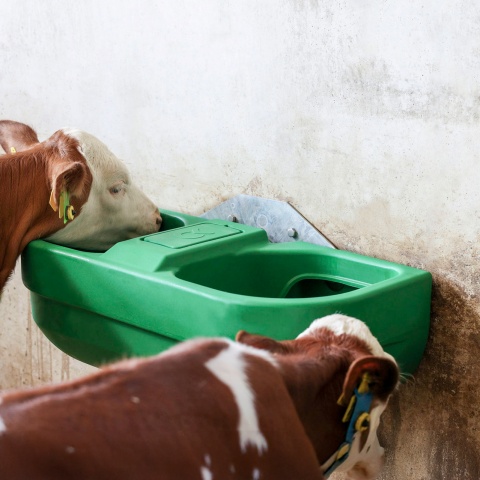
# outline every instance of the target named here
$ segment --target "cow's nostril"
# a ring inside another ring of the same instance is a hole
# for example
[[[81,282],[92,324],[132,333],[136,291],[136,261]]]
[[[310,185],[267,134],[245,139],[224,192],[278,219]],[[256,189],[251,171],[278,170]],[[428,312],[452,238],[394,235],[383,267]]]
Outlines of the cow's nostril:
[[[162,223],[162,218],[160,214],[158,212],[156,215],[156,220],[155,218],[157,228],[158,228],[159,231]]]

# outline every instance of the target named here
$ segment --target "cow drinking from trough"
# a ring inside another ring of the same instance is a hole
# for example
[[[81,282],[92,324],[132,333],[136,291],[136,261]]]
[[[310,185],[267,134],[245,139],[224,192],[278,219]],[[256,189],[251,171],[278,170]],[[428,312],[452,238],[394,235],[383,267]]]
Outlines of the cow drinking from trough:
[[[27,244],[34,239],[45,238],[52,242],[71,247],[93,250],[105,250],[119,241],[158,231],[161,223],[161,217],[157,207],[132,183],[125,165],[99,140],[86,132],[70,129],[59,130],[44,142],[39,143],[36,134],[31,128],[18,122],[0,121],[0,144],[8,154],[0,156],[0,293],[15,265],[16,260]]]
[[[387,355],[362,321],[340,315],[333,315],[316,321],[295,340],[279,342],[268,338],[241,332],[237,336],[238,342],[222,339],[198,339],[185,342],[155,357],[124,361],[105,368],[86,378],[58,385],[7,393],[0,397],[0,468],[4,480],[38,479],[67,479],[122,480],[126,479],[199,480],[233,479],[266,480],[322,480],[334,469],[347,472],[351,479],[374,479],[382,464],[383,449],[379,446],[376,432],[381,415],[398,380],[398,368],[393,358]],[[347,407],[353,397],[355,403],[351,409]],[[352,426],[354,433],[351,437],[348,431]]]

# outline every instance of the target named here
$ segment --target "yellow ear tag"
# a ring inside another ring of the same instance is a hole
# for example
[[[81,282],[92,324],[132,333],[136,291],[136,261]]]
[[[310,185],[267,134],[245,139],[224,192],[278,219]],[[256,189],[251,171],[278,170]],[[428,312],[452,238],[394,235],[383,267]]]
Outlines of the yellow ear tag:
[[[75,217],[76,213],[74,209],[73,205],[69,205],[67,208],[67,212],[66,210],[68,220],[72,221]]]
[[[350,419],[353,413],[354,408],[356,401],[356,396],[354,395],[352,395],[351,399],[342,419],[342,422],[345,423],[349,422]]]
[[[62,190],[59,197],[59,206],[58,210],[59,218],[61,219],[65,214],[65,193],[67,193],[63,190]]]
[[[362,380],[360,386],[358,387],[358,391],[361,395],[362,394],[369,392],[369,383],[372,381],[368,372],[365,372],[362,377]]]
[[[345,444],[341,446],[337,453],[336,460],[338,460],[342,458],[349,452],[350,448],[350,444],[346,443]]]
[[[50,197],[49,204],[54,211],[56,212],[58,209],[54,195],[54,191],[52,189]]]
[[[367,412],[363,412],[357,419],[355,423],[355,430],[358,431],[362,432],[368,430],[368,429],[370,425],[370,414]]]
[[[75,212],[74,207],[70,205],[69,198],[69,194],[67,190],[62,190],[60,194],[59,217],[59,218],[63,218],[65,224],[70,220],[74,220]]]
[[[15,148],[15,147],[12,146],[10,149],[10,151],[13,155],[14,154],[17,152]]]

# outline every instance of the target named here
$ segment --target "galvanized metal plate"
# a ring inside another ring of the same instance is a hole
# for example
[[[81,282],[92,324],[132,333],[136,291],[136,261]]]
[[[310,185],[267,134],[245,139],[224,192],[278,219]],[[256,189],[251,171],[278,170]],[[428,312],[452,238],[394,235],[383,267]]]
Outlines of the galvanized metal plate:
[[[267,233],[269,240],[274,243],[302,241],[334,248],[336,247],[311,224],[292,206],[286,202],[241,194],[226,201],[201,215],[202,218],[227,220],[264,229]]]

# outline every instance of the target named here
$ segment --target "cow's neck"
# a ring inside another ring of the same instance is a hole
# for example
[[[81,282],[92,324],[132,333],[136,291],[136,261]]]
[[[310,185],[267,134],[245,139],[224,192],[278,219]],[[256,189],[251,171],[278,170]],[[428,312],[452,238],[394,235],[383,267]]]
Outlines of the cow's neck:
[[[324,359],[314,360],[306,357],[304,361],[288,362],[282,369],[283,377],[300,419],[311,442],[316,452],[319,465],[323,464],[338,448],[345,436],[346,426],[341,422],[345,409],[336,403],[342,391],[343,382],[349,363],[344,357],[333,355],[326,355]]]
[[[0,292],[14,268],[17,259],[27,244],[32,240],[50,235],[61,228],[63,223],[49,205],[49,187],[47,181],[45,160],[40,157],[26,158],[19,154],[7,155],[0,160],[0,196],[1,200],[0,211]]]

